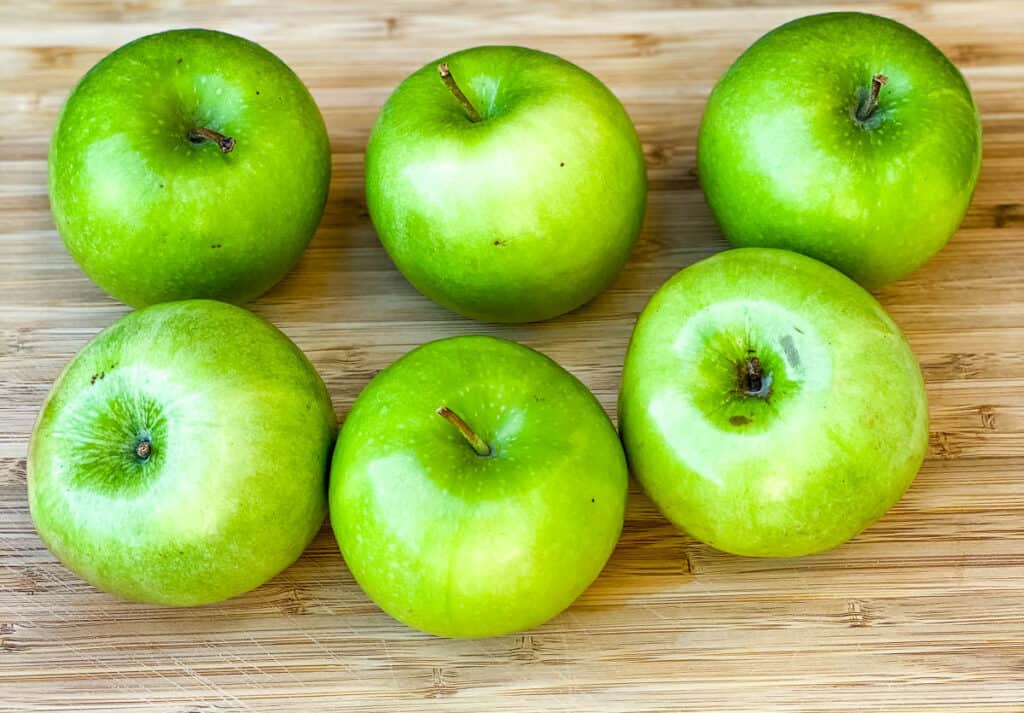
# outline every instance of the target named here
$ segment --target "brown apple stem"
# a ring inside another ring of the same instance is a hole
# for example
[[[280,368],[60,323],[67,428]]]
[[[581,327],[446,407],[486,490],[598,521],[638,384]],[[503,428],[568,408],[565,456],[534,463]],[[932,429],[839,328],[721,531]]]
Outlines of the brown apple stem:
[[[465,111],[470,121],[476,123],[482,120],[481,116],[459,87],[454,78],[447,63],[442,63],[437,67],[442,80],[446,86],[459,102]]]
[[[740,372],[740,385],[745,394],[749,396],[761,396],[764,385],[763,368],[760,360],[757,356],[751,355],[741,365]]]
[[[139,459],[144,460],[148,459],[152,452],[151,441],[144,439],[139,441],[135,448],[135,454]]]
[[[491,455],[492,451],[489,445],[477,435],[475,431],[458,415],[447,407],[442,407],[437,409],[436,413],[445,419],[459,430],[462,435],[477,454],[482,457],[486,457]]]
[[[856,111],[856,118],[861,122],[865,121],[872,116],[877,106],[879,96],[881,89],[888,81],[888,76],[881,74],[877,74],[872,77],[871,87],[868,94],[860,104]]]
[[[222,153],[228,153],[232,151],[235,145],[235,139],[231,137],[227,137],[213,130],[202,127],[198,127],[190,130],[188,134],[188,139],[194,144],[199,144],[205,142],[209,142],[217,144]]]

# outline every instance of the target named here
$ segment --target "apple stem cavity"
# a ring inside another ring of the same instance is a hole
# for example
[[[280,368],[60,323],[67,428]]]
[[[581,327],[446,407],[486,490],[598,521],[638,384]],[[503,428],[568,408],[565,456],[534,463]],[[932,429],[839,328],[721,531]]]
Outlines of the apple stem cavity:
[[[482,121],[482,118],[475,108],[459,87],[454,78],[447,63],[441,63],[438,67],[438,71],[442,80],[446,86],[462,106],[470,121],[476,123]]]
[[[139,460],[145,461],[149,459],[152,453],[152,447],[151,442],[147,439],[142,439],[135,445],[134,453]]]
[[[194,144],[200,144],[206,142],[215,143],[219,148],[222,153],[230,153],[233,149],[236,143],[234,138],[225,136],[216,131],[202,127],[198,127],[190,130],[188,134],[189,141]]]
[[[876,74],[872,77],[870,89],[866,97],[862,100],[857,109],[855,115],[858,121],[863,122],[867,121],[874,113],[877,107],[879,95],[882,87],[888,82],[888,76],[881,74]]]
[[[447,407],[441,407],[435,412],[440,416],[456,427],[479,457],[487,457],[492,454],[492,450],[488,444],[457,414]]]
[[[771,375],[764,373],[762,363],[756,355],[750,354],[745,361],[739,364],[739,388],[745,396],[758,398],[767,399],[771,392]]]

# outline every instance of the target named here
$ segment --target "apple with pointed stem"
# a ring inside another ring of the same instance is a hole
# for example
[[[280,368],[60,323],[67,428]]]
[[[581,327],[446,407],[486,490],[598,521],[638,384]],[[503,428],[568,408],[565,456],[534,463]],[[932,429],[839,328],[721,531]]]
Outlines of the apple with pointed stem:
[[[486,336],[446,338],[417,348],[378,374],[360,394],[345,422],[332,462],[329,499],[332,525],[344,558],[359,584],[382,609],[408,625],[434,634],[463,637],[493,636],[527,629],[545,622],[571,604],[598,575],[617,542],[623,522],[628,477],[622,447],[606,414],[585,386],[547,357],[519,344]]]
[[[697,155],[700,181],[711,209],[728,240],[736,246],[784,247],[829,263],[867,287],[875,287],[907,276],[943,247],[965,215],[977,181],[982,153],[979,115],[969,88],[955,66],[929,40],[895,21],[868,14],[845,12],[810,16],[782,25],[755,42],[729,69],[710,95],[700,130]]]
[[[610,285],[626,261],[639,234],[646,202],[646,181],[643,151],[632,122],[619,101],[598,79],[577,66],[552,55],[520,47],[477,47],[431,62],[402,82],[385,104],[371,134],[366,153],[366,188],[368,207],[381,242],[401,272],[421,292],[441,305],[471,318],[499,322],[526,322],[548,319],[581,306]]]
[[[330,147],[323,118],[304,84],[279,58],[255,43],[218,31],[174,30],[143,37],[116,50],[91,69],[74,89],[61,112],[52,140],[49,159],[49,188],[54,221],[69,251],[88,276],[111,295],[133,306],[193,298],[212,298],[239,303],[254,298],[278,282],[297,261],[316,230],[325,205],[330,177]]]

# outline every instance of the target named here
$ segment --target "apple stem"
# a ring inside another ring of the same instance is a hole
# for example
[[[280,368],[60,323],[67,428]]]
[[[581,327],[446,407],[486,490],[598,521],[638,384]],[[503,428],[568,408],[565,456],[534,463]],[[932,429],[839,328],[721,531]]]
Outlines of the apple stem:
[[[881,89],[888,81],[888,76],[881,74],[877,74],[872,77],[871,83],[871,87],[868,94],[860,104],[856,111],[856,118],[861,122],[865,121],[872,116],[877,106],[879,96]]]
[[[766,398],[769,394],[771,379],[764,374],[762,363],[756,355],[750,355],[744,362],[739,365],[739,373],[740,388],[746,396]]]
[[[485,457],[492,455],[492,451],[489,445],[477,435],[475,431],[457,414],[447,407],[441,407],[435,412],[440,416],[456,427],[478,456]]]
[[[146,439],[142,439],[137,444],[134,451],[137,458],[141,460],[146,460],[150,457],[152,450],[151,442]]]
[[[227,137],[213,130],[202,127],[198,127],[190,130],[188,134],[188,140],[194,144],[199,144],[205,142],[209,142],[217,144],[222,153],[228,153],[232,151],[235,145],[235,139],[231,137]]]
[[[446,86],[459,102],[465,111],[470,121],[475,123],[482,121],[482,117],[458,86],[453,76],[447,63],[442,63],[437,67],[442,80]]]

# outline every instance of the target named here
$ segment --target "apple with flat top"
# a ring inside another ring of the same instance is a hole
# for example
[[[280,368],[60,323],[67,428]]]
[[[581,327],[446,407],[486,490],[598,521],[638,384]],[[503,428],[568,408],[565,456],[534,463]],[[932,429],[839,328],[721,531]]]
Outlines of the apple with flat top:
[[[419,291],[444,306],[470,318],[499,322],[527,322],[547,319],[580,307],[608,287],[624,265],[640,232],[646,201],[646,178],[643,151],[631,120],[617,98],[596,77],[557,56],[525,48],[485,46],[464,50],[432,62],[405,79],[386,102],[373,129],[365,158],[367,203],[380,240],[399,270]]]
[[[869,293],[837,271],[811,258],[777,249],[749,248],[726,251],[684,269],[660,288],[640,315],[627,353],[620,402],[620,425],[631,470],[663,514],[680,529],[718,549],[741,555],[774,557],[797,556],[826,550],[845,542],[882,516],[908,488],[922,462],[928,442],[928,407],[920,368],[899,329]]]
[[[297,262],[319,223],[327,196],[331,167],[329,141],[322,116],[304,84],[279,58],[255,43],[219,31],[175,30],[142,37],[116,50],[91,69],[73,90],[59,117],[50,148],[49,169],[50,200],[55,223],[71,255],[94,282],[115,297],[136,307],[173,300],[205,297],[242,303],[270,289]]]
[[[67,567],[97,587],[129,600],[180,606],[211,603],[243,593],[267,581],[294,561],[318,531],[326,513],[327,466],[336,422],[325,386],[302,352],[276,328],[242,308],[214,301],[196,300],[157,305],[127,315],[92,339],[64,370],[46,400],[32,435],[27,463],[29,502],[34,523],[43,541]]]
[[[358,397],[344,424],[332,461],[329,499],[332,526],[345,560],[359,584],[382,609],[406,624],[434,634],[456,637],[495,636],[538,626],[568,607],[598,575],[617,542],[623,523],[628,475],[620,442],[610,420],[587,388],[548,357],[513,342],[480,335],[436,340],[409,353],[377,375]]]
[[[942,248],[964,218],[978,178],[982,152],[979,114],[969,88],[955,66],[927,39],[898,22],[869,14],[841,12],[804,17],[779,27],[755,42],[729,69],[711,93],[700,130],[697,154],[700,180],[709,205],[725,236],[734,246],[784,247],[829,263],[869,288],[905,277]]]

